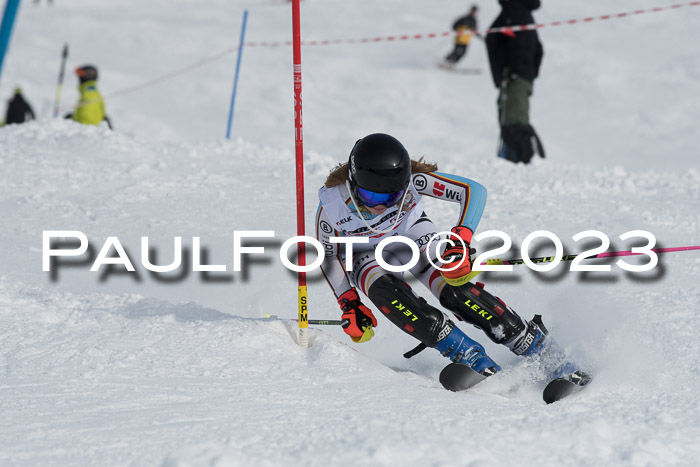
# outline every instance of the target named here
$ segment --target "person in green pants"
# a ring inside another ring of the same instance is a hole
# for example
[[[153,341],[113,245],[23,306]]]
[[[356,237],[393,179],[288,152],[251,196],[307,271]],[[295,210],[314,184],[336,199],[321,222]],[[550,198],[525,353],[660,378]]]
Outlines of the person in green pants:
[[[529,119],[529,99],[533,91],[533,82],[537,78],[543,54],[543,49],[536,30],[519,31],[508,30],[488,34],[486,42],[493,82],[499,90],[498,103],[499,122],[501,130],[498,156],[515,163],[521,162],[528,164],[535,152],[544,158],[544,150],[542,144]],[[490,28],[513,26],[535,23],[531,11],[540,7],[540,0],[499,0],[502,10]]]

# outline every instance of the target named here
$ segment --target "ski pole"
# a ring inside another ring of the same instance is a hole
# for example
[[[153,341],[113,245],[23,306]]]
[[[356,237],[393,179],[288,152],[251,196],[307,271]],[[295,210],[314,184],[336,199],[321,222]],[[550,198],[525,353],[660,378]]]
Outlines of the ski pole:
[[[590,259],[611,258],[617,256],[632,256],[643,255],[647,253],[635,253],[631,251],[607,251],[593,256],[589,256],[583,259]],[[485,263],[480,263],[483,265],[487,264],[490,265],[496,264],[501,265],[512,265],[525,264],[525,260],[521,258],[514,259],[510,259],[490,258],[492,259],[487,259]],[[668,248],[653,248],[648,251],[652,251],[655,253],[671,253],[681,251],[700,250],[700,246],[678,246],[680,247]],[[529,258],[534,263],[550,263],[556,259],[556,256],[541,256],[538,258]],[[561,261],[572,261],[579,255],[562,255]]]
[[[68,44],[65,44],[62,53],[62,57],[57,87],[54,107],[53,118],[57,117],[59,112],[60,102],[63,82],[65,69],[68,53]]]
[[[598,259],[610,257],[642,255],[646,253],[637,253],[630,251],[614,251],[612,252],[604,252],[597,255],[584,258],[585,259]],[[686,247],[660,248],[649,250],[657,254],[684,251],[696,250],[700,250],[700,246],[690,246]],[[506,260],[494,259],[487,260],[487,262],[481,264],[492,264],[515,265],[524,264],[524,259],[521,258],[517,259]],[[538,263],[553,262],[556,257],[554,256],[544,256],[546,257],[531,258],[532,263]],[[560,261],[572,261],[579,255],[563,255]]]
[[[605,252],[592,256],[587,257],[584,259],[598,259],[612,257],[642,255],[646,253],[637,253],[630,251],[614,251],[612,252]],[[517,259],[505,260],[497,258],[491,258],[481,265],[516,265],[525,264],[522,258]],[[686,247],[679,247],[651,249],[652,252],[659,254],[685,251],[700,250],[700,246],[690,246]],[[315,325],[341,325],[342,320],[308,320],[308,324]],[[556,256],[544,256],[546,257],[531,258],[532,263],[538,263],[553,262]],[[563,255],[560,261],[572,261],[579,255]],[[467,277],[467,281],[471,281],[475,277],[485,271],[473,271]],[[277,315],[266,314],[264,318],[275,319],[280,319]],[[298,322],[298,319],[283,319],[289,321]]]
[[[310,319],[307,324],[314,325],[341,325],[341,320],[318,320]],[[266,314],[264,318],[275,319],[281,319],[275,315]],[[298,319],[282,319],[286,321],[298,322]]]
[[[631,251],[614,251],[612,252],[606,252],[584,258],[585,259],[598,259],[610,257],[624,256],[641,255],[646,253],[635,253]],[[480,265],[520,265],[525,263],[524,259],[520,258],[516,259],[505,260],[498,258],[491,258]],[[700,246],[691,246],[687,247],[660,248],[649,250],[655,253],[665,253],[695,250],[700,250]],[[531,258],[531,263],[543,263],[552,262],[557,258],[554,256],[544,256],[546,257]],[[472,280],[481,273],[487,271],[473,271],[466,276],[467,282]],[[560,261],[572,261],[579,255],[563,255]]]

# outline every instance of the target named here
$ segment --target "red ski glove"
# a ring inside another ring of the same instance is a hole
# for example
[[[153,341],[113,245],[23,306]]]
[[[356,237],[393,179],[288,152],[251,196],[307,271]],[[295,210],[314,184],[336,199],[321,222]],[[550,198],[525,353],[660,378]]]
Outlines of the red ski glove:
[[[356,290],[353,288],[344,293],[338,298],[338,302],[343,312],[341,322],[344,332],[350,336],[354,342],[359,343],[369,341],[374,334],[373,327],[377,327],[377,321],[370,309],[363,304],[360,300]]]
[[[468,281],[468,276],[472,270],[472,260],[470,255],[475,253],[475,249],[471,248],[470,244],[473,234],[471,230],[462,226],[452,227],[451,231],[454,235],[449,238],[454,242],[454,246],[448,246],[441,256],[443,263],[441,268],[447,270],[441,270],[441,274],[449,285],[454,286],[458,286],[462,285]],[[460,242],[455,235],[460,239],[465,243]]]

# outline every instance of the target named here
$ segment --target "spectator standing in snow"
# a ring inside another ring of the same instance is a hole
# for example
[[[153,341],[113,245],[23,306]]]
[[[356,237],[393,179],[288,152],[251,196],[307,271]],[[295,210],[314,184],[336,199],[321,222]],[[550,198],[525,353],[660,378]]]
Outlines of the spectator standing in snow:
[[[84,65],[76,69],[75,72],[79,79],[79,85],[80,99],[73,113],[67,114],[64,118],[69,118],[80,123],[90,125],[99,125],[102,121],[106,121],[110,129],[112,128],[111,122],[106,115],[104,99],[97,88],[98,71],[94,65]]]
[[[453,29],[456,33],[453,51],[446,57],[444,62],[440,64],[441,67],[450,69],[454,67],[459,60],[465,55],[469,44],[473,35],[478,35],[476,31],[478,27],[477,20],[478,6],[472,5],[468,14],[456,20],[453,25]]]
[[[4,124],[16,124],[23,123],[27,121],[35,119],[35,115],[29,103],[24,98],[20,87],[16,87],[12,98],[8,102],[5,120]]]
[[[535,151],[544,158],[543,146],[529,120],[529,99],[532,94],[534,80],[538,75],[543,54],[543,49],[536,30],[489,33],[486,38],[486,42],[493,81],[495,85],[499,89],[498,110],[501,133],[498,155],[515,163],[520,162],[529,163]],[[531,12],[540,7],[540,0],[499,0],[502,10],[490,28],[507,27],[535,23]]]

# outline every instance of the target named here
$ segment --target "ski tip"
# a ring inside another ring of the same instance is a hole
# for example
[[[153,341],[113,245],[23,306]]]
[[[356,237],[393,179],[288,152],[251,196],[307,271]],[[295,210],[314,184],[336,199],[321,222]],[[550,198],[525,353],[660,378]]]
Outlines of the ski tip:
[[[456,73],[465,74],[479,74],[483,71],[479,68],[458,68],[453,65],[448,64],[444,63],[440,63],[436,66],[440,69]]]
[[[558,401],[570,395],[580,391],[591,381],[591,377],[587,374],[581,371],[577,371],[567,377],[563,378],[559,378],[552,381],[546,386],[543,392],[543,399],[545,403],[550,404]]]
[[[441,371],[439,380],[445,389],[455,392],[467,390],[487,378],[464,364],[450,363]]]
[[[546,404],[551,404],[560,400],[573,393],[576,388],[575,384],[565,379],[558,379],[549,383],[543,391],[543,399]]]

